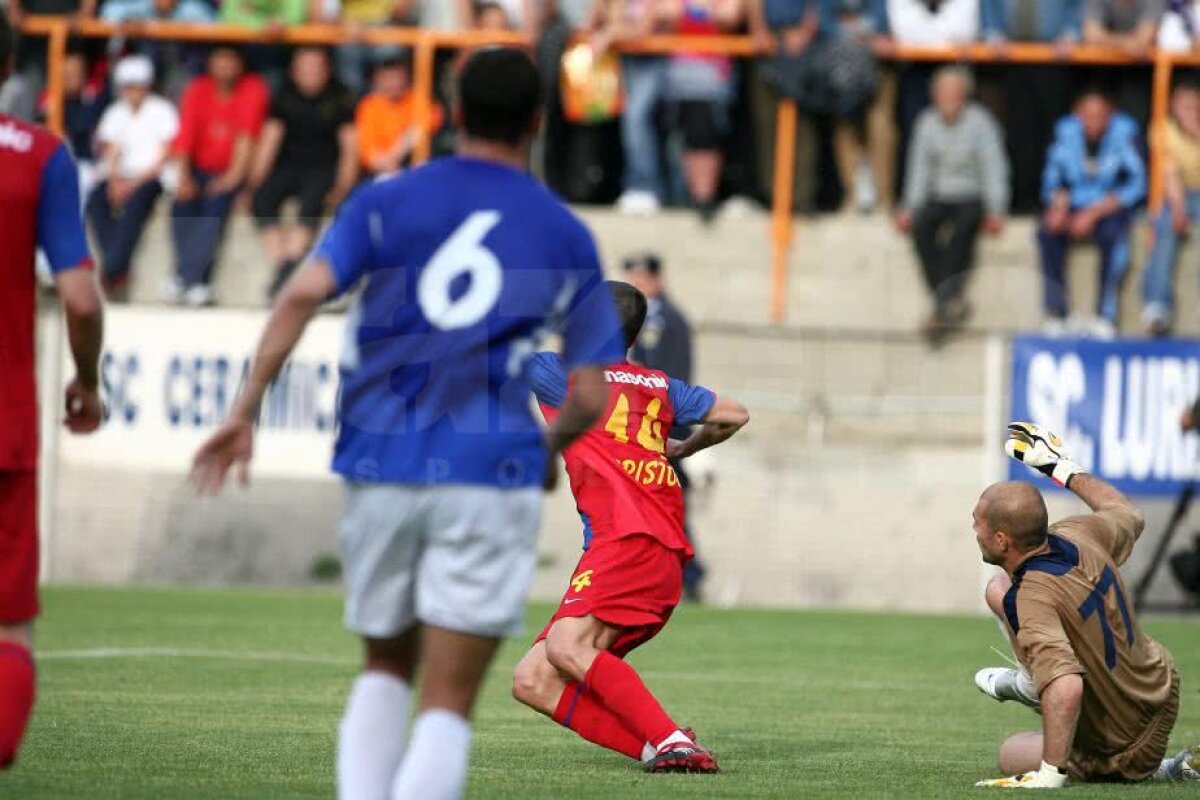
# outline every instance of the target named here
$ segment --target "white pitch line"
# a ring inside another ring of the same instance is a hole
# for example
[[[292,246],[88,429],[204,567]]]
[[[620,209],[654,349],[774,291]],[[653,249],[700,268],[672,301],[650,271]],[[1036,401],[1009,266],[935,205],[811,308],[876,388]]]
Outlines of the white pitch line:
[[[348,667],[356,666],[359,662],[351,658],[264,651],[240,651],[167,647],[103,647],[84,649],[40,651],[36,655],[36,659],[61,661],[82,660],[161,658],[205,659],[268,663],[290,663]],[[856,680],[837,680],[800,675],[758,676],[720,672],[709,673],[662,670],[647,670],[641,673],[645,678],[661,680],[742,685],[768,685],[792,689],[840,687],[861,690],[879,690],[893,687],[880,682]],[[503,671],[502,667],[493,665],[493,670]]]
[[[356,664],[355,659],[277,652],[235,651],[165,647],[150,647],[130,648],[109,647],[73,650],[41,651],[36,653],[37,660],[77,660],[133,658],[186,658],[232,660],[258,662],[283,662],[343,666]]]

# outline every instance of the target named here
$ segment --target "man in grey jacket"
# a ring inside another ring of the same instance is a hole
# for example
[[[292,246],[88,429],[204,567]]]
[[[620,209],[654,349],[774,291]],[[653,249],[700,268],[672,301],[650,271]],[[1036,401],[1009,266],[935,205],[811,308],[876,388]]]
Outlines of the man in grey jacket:
[[[949,65],[933,75],[933,104],[918,120],[908,155],[907,175],[902,207],[895,220],[900,231],[912,234],[925,279],[934,297],[934,311],[922,330],[934,346],[941,344],[947,335],[962,327],[970,316],[970,307],[964,296],[965,284],[974,262],[976,242],[981,228],[993,236],[1001,231],[1009,202],[1009,168],[1000,130],[990,113],[970,100],[973,87],[972,74],[964,68]]]

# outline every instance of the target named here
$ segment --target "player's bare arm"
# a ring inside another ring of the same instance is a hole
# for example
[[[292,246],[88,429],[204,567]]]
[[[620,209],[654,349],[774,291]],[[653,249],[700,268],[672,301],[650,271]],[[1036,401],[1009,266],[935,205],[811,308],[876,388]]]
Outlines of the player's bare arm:
[[[1042,761],[1046,764],[1056,767],[1065,773],[1069,759],[1080,711],[1083,691],[1082,675],[1073,673],[1060,676],[1048,684],[1041,693],[1043,721],[1043,748]]]
[[[336,286],[332,271],[326,262],[313,258],[297,270],[280,292],[258,345],[247,380],[227,419],[198,451],[193,461],[190,479],[200,495],[213,495],[220,491],[230,468],[236,464],[239,470],[239,483],[248,484],[248,463],[252,456],[253,430],[266,390],[276,377],[318,309],[334,291]]]
[[[69,344],[76,372],[75,377],[67,387],[64,397],[67,428],[73,433],[88,433],[97,429],[102,421],[103,409],[99,394],[99,362],[103,340],[104,318],[103,299],[93,269],[80,267],[59,272],[55,281],[66,319]]]
[[[672,440],[667,443],[667,456],[672,459],[682,459],[728,440],[749,422],[749,413],[746,407],[735,400],[725,397],[718,397],[699,428],[684,441]]]
[[[1094,512],[1111,511],[1120,511],[1131,516],[1134,521],[1135,536],[1139,536],[1144,528],[1144,516],[1141,510],[1121,492],[1103,479],[1088,473],[1078,473],[1071,478],[1067,487],[1083,500]]]
[[[599,418],[607,403],[609,390],[601,367],[590,366],[575,370],[571,375],[570,390],[557,418],[547,431],[547,446],[551,453],[557,455],[591,427]]]

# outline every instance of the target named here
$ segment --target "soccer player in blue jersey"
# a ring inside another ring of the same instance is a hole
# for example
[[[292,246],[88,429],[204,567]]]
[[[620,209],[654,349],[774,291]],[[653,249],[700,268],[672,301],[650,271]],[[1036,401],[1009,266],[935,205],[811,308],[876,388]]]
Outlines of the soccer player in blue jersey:
[[[332,467],[347,487],[341,534],[345,568],[347,625],[365,640],[365,669],[354,684],[340,731],[337,783],[342,800],[459,798],[465,788],[470,735],[468,722],[482,679],[502,637],[520,631],[524,597],[534,569],[543,480],[548,473],[548,453],[557,454],[595,421],[609,398],[601,367],[624,357],[622,334],[591,235],[565,207],[526,173],[529,143],[538,126],[539,78],[530,58],[515,49],[490,49],[476,53],[460,72],[457,123],[461,134],[459,154],[363,187],[347,200],[313,254],[282,289],[262,338],[246,385],[228,419],[195,456],[192,477],[201,493],[216,492],[234,465],[244,482],[262,397],[322,302],[362,284],[349,317],[342,365],[340,424]],[[543,434],[531,413],[522,367],[543,333],[560,331],[571,390],[555,423]],[[412,681],[423,676],[416,723],[406,738]]]

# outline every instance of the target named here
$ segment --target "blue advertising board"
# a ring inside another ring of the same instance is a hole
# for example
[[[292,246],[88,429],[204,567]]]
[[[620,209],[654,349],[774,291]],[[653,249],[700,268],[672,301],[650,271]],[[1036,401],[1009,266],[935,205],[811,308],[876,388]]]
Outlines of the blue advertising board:
[[[1055,431],[1063,438],[1073,458],[1090,471],[1105,478],[1126,493],[1141,495],[1173,495],[1195,472],[1200,437],[1182,432],[1179,418],[1200,394],[1200,342],[1191,340],[1124,340],[1108,341],[1048,338],[1024,334],[1014,339],[1011,393],[1011,419],[1031,421]],[[1010,477],[1028,480],[1029,469],[1011,461]]]

